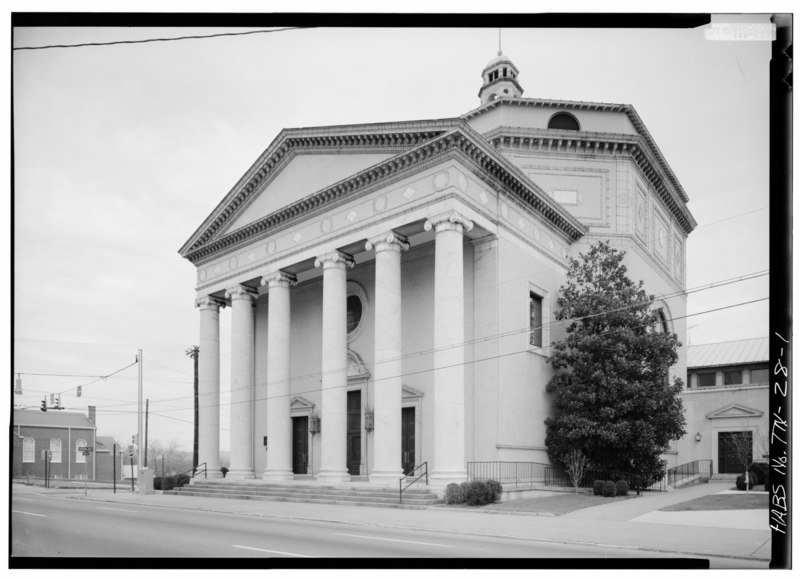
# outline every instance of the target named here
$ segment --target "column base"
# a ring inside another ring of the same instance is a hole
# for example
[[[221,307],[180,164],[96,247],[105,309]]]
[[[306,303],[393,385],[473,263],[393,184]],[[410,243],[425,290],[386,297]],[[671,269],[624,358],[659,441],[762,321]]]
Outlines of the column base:
[[[262,476],[262,480],[267,481],[285,481],[294,479],[294,475],[293,471],[289,470],[268,469],[264,471]]]
[[[230,470],[225,477],[228,479],[234,479],[238,480],[247,479],[254,479],[256,474],[251,470]]]
[[[369,476],[369,482],[384,485],[389,485],[396,488],[399,485],[399,481],[404,475],[402,470],[391,470],[381,471],[373,470]]]
[[[319,472],[316,477],[317,481],[326,482],[350,482],[350,475],[348,471],[344,470],[340,471],[336,470],[324,470]]]
[[[433,471],[430,475],[430,484],[434,486],[445,486],[450,483],[460,483],[468,480],[468,475],[466,470],[453,470],[451,471]]]

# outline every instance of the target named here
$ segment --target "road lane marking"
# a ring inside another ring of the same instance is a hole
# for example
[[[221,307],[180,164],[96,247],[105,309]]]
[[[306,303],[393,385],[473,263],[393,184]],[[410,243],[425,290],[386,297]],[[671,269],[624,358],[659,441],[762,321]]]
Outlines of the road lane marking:
[[[100,507],[95,508],[101,510],[118,511],[123,512],[138,513],[137,510],[132,510],[116,508]]]
[[[16,497],[18,498],[13,498],[17,501],[36,501],[36,500],[32,498],[28,498]]]
[[[232,546],[236,548],[257,551],[288,556],[304,558],[310,558],[313,556],[292,553],[279,551],[270,550],[252,547],[246,546],[236,545]]]
[[[343,533],[337,533],[337,535],[358,538],[373,540],[389,541],[392,542],[405,543],[423,545],[439,547],[451,548],[454,546],[433,543],[413,541],[394,539],[390,538],[386,538],[371,536],[366,536],[349,534]]]
[[[16,513],[33,516],[40,517],[47,517],[47,516],[40,514],[33,513],[16,510],[12,510],[11,509],[12,513]]]

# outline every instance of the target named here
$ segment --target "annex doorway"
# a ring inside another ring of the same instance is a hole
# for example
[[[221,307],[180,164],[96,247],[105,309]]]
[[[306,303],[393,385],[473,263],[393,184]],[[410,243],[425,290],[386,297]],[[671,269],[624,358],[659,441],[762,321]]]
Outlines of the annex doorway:
[[[719,463],[718,472],[721,474],[740,474],[744,472],[745,468],[742,462],[742,455],[746,455],[748,465],[752,460],[752,432],[720,432],[718,442],[718,456]]]

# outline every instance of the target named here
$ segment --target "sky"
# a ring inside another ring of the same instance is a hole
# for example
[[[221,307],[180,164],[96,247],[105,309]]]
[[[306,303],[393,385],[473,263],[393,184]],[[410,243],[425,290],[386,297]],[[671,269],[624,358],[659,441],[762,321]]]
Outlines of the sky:
[[[138,348],[143,351],[144,397],[149,399],[149,440],[175,441],[192,450],[192,362],[184,352],[198,341],[199,313],[194,307],[195,270],[177,251],[283,128],[457,117],[477,107],[482,69],[498,52],[497,28],[314,28],[181,41],[13,51],[13,374],[22,380],[23,393],[13,399],[16,406],[38,408],[42,397],[59,392],[65,409],[85,412],[88,405],[96,405],[99,432],[127,444],[136,428]],[[691,345],[768,336],[768,301],[735,305],[768,297],[768,115],[770,43],[707,40],[702,30],[503,28],[501,49],[517,66],[525,97],[633,104],[690,198],[689,208],[699,225],[687,242],[687,290],[758,274],[752,279],[689,293],[687,326]],[[14,48],[241,32],[249,29],[174,28],[54,28],[15,28],[12,40]],[[228,446],[229,309],[222,310],[222,448]],[[751,15],[748,22],[766,22],[768,17]]]

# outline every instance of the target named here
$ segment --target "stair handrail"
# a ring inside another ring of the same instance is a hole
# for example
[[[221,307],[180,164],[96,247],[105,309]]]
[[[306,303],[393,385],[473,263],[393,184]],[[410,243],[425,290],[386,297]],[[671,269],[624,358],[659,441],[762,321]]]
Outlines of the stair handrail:
[[[195,466],[181,473],[176,476],[176,486],[180,492],[182,485],[178,485],[181,476],[191,474],[190,479],[195,477],[201,470],[205,479],[207,479],[207,463],[203,463]]]
[[[402,500],[403,492],[409,487],[418,481],[424,476],[425,478],[425,484],[428,485],[428,467],[427,460],[421,464],[414,467],[409,475],[405,475],[399,479],[399,503],[402,504]],[[407,479],[411,475],[412,475],[419,469],[424,467],[424,473],[422,473],[403,487],[403,480]]]

